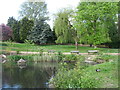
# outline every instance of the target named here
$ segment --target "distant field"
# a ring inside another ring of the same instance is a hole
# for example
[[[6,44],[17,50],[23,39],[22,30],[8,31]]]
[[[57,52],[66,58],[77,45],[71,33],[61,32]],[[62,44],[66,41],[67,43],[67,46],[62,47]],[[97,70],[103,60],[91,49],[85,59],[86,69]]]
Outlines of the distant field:
[[[3,42],[1,43],[0,41],[0,46],[3,48],[0,48],[1,50],[14,51],[26,51],[39,52],[41,48],[42,50],[43,48],[44,52],[45,52],[49,50],[54,50],[64,52],[68,52],[76,50],[75,45],[37,45],[22,43],[15,43],[11,42],[13,43],[7,42]],[[118,53],[118,49],[104,48],[98,48],[96,49],[101,51],[99,52],[110,53]],[[80,53],[87,53],[87,50],[92,50],[95,48],[91,47],[83,46],[79,46],[78,51],[79,49]]]

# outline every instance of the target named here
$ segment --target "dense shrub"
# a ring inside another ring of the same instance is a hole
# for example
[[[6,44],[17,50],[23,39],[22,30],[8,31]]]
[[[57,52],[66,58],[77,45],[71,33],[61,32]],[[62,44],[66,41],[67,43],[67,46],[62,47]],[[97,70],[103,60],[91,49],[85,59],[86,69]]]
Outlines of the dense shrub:
[[[88,75],[84,75],[82,70],[76,68],[68,70],[65,66],[66,65],[67,67],[67,64],[62,64],[62,66],[58,71],[58,72],[55,77],[54,77],[52,81],[49,82],[54,84],[56,88],[87,88],[96,87],[96,86],[98,82],[98,81],[95,80],[95,78],[91,77]]]

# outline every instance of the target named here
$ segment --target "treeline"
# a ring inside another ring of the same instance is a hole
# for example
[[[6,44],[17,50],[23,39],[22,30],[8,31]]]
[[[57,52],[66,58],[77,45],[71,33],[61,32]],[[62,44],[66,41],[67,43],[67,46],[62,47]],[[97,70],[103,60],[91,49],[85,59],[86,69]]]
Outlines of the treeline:
[[[56,43],[71,43],[74,41],[76,44],[77,47],[78,43],[85,44],[90,44],[90,46],[94,45],[95,46],[100,44],[104,44],[109,46],[110,47],[117,47],[117,49],[120,45],[120,35],[118,27],[118,3],[108,2],[80,2],[76,10],[64,9],[57,13],[56,16],[54,24],[54,28],[57,38]]]
[[[12,40],[18,42],[23,42],[27,41],[32,43],[39,44],[53,43],[66,44],[75,43],[77,49],[78,44],[88,44],[96,46],[96,45],[103,44],[110,45],[110,44],[114,46],[120,42],[120,38],[119,37],[120,35],[118,29],[118,14],[119,16],[118,10],[118,6],[119,6],[117,2],[83,2],[79,3],[79,4],[76,9],[73,10],[68,8],[64,9],[62,9],[57,13],[55,15],[53,30],[52,31],[48,23],[46,22],[49,20],[47,8],[47,4],[44,2],[26,2],[21,5],[21,10],[19,11],[21,19],[20,20],[16,20],[12,17],[9,18],[8,21],[7,25],[10,26],[13,32]]]
[[[26,17],[25,17],[20,20],[19,21],[15,19],[12,17],[11,16],[8,20],[8,21],[7,25],[10,26],[13,32],[13,34],[11,40],[17,42],[21,43],[26,42],[38,44],[53,43],[54,43],[55,39],[54,41],[54,34],[52,30],[50,28],[49,24],[47,24],[47,23],[43,21],[39,21],[36,23],[34,23],[34,20],[30,20]]]

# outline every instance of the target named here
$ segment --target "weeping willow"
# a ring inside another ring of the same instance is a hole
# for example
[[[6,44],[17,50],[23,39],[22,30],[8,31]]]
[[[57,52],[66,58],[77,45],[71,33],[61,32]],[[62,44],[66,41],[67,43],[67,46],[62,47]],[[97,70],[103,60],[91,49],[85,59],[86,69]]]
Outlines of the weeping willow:
[[[73,37],[72,34],[73,33],[72,26],[70,23],[69,18],[70,12],[66,10],[62,11],[58,13],[56,18],[54,22],[54,27],[55,33],[57,37],[56,43],[74,43]]]

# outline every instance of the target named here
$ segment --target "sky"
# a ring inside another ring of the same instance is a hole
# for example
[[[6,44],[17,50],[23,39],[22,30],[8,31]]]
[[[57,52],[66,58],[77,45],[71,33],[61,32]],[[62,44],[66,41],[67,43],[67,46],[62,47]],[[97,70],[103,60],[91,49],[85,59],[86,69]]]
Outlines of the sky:
[[[1,0],[0,3],[0,25],[2,23],[6,24],[9,17],[13,16],[14,18],[18,19],[19,17],[19,13],[18,12],[20,9],[21,4],[27,0]],[[68,7],[75,8],[78,4],[80,0],[45,0],[47,4],[47,6],[49,13],[50,21],[48,22],[50,25],[52,29],[53,23],[53,18],[54,18],[53,14],[54,14],[62,8]],[[37,0],[35,1],[39,1],[41,0]]]

